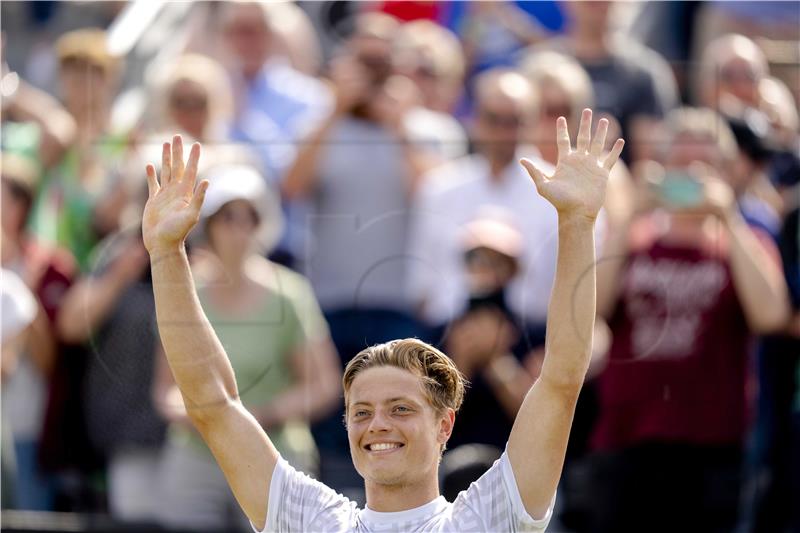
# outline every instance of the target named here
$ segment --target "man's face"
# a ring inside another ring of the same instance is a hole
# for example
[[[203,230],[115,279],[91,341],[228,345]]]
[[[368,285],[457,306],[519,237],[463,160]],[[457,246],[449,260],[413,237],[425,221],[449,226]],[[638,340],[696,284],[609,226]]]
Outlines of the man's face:
[[[252,76],[258,72],[269,56],[269,47],[271,35],[266,23],[265,17],[261,7],[254,4],[235,4],[227,6],[223,16],[223,33],[224,41],[245,75]]]
[[[478,102],[473,132],[476,142],[480,150],[488,159],[509,162],[515,158],[517,147],[522,142],[527,128],[531,122],[530,113],[525,111],[524,107],[520,101],[501,94],[492,94]]]
[[[421,379],[411,372],[392,366],[372,367],[358,374],[352,383],[347,396],[347,427],[352,459],[357,470],[367,483],[392,486],[414,484],[436,475],[441,447],[449,438],[453,425],[453,413],[438,416],[425,395]]]
[[[759,103],[758,85],[762,75],[754,64],[743,57],[735,56],[720,67],[718,74],[718,89],[721,94],[729,94],[745,104],[750,106],[757,107]]]
[[[563,4],[568,10],[570,18],[576,23],[586,28],[595,28],[599,31],[604,31],[608,24],[608,15],[612,2],[608,1],[577,1],[573,2],[567,2]]]

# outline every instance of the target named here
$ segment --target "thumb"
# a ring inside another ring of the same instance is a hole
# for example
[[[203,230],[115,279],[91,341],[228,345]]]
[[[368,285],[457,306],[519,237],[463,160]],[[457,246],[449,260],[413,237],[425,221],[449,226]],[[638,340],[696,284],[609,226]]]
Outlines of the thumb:
[[[525,168],[534,182],[537,189],[541,194],[542,188],[546,183],[547,179],[544,175],[530,160],[526,158],[522,158],[520,161],[521,165]]]

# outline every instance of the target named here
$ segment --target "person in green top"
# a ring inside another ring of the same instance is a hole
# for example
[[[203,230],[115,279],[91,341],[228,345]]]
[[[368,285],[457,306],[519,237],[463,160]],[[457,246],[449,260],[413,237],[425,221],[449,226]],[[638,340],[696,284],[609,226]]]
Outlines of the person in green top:
[[[44,172],[39,192],[33,206],[29,226],[33,233],[44,241],[64,247],[74,255],[81,270],[88,273],[92,249],[104,237],[116,229],[119,213],[129,200],[126,188],[120,186],[121,172],[130,143],[129,134],[112,131],[110,123],[111,108],[120,69],[120,61],[110,53],[105,32],[99,29],[82,29],[67,33],[55,44],[59,62],[59,79],[62,100],[65,108],[75,124],[75,135],[61,158]]]
[[[230,358],[237,382],[241,400],[270,434],[281,454],[294,464],[314,470],[316,451],[307,422],[325,415],[337,405],[340,397],[341,368],[326,325],[309,283],[300,275],[262,257],[281,233],[281,209],[259,173],[246,165],[224,165],[210,169],[207,174],[210,184],[201,216],[200,235],[192,235],[200,245],[193,255],[200,303]],[[165,527],[187,529],[203,528],[226,529],[236,518],[235,503],[220,469],[200,436],[190,425],[177,388],[167,367],[165,358],[161,358],[156,387],[156,403],[172,423],[161,470],[163,494],[160,503],[159,519]]]

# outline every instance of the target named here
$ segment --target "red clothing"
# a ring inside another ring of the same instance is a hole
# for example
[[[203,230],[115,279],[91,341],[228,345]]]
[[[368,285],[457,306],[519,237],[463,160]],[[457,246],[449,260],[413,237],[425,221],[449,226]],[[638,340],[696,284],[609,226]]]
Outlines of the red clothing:
[[[746,427],[746,377],[752,337],[733,285],[725,243],[718,240],[702,246],[677,245],[650,238],[633,248],[621,273],[620,298],[609,324],[613,334],[608,366],[599,379],[600,414],[592,442],[599,449],[612,450],[648,441],[717,445],[741,443]]]
[[[25,275],[32,285],[39,300],[51,323],[55,321],[57,313],[61,305],[64,296],[74,280],[76,268],[74,260],[70,254],[63,249],[40,245],[34,238],[25,242],[24,250],[26,270]]]
[[[446,3],[438,1],[391,0],[391,1],[378,2],[375,8],[378,11],[391,15],[404,22],[422,19],[427,19],[435,21],[442,20],[442,12],[447,8]]]

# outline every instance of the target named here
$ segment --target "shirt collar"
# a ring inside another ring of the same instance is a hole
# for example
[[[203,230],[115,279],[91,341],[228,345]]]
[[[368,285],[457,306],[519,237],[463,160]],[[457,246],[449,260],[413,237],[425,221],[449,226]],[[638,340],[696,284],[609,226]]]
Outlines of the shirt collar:
[[[448,501],[441,495],[435,499],[421,506],[403,511],[391,512],[380,512],[372,510],[366,507],[360,512],[360,519],[367,525],[373,524],[378,525],[400,524],[411,522],[420,522],[428,519],[440,513],[448,507]]]

